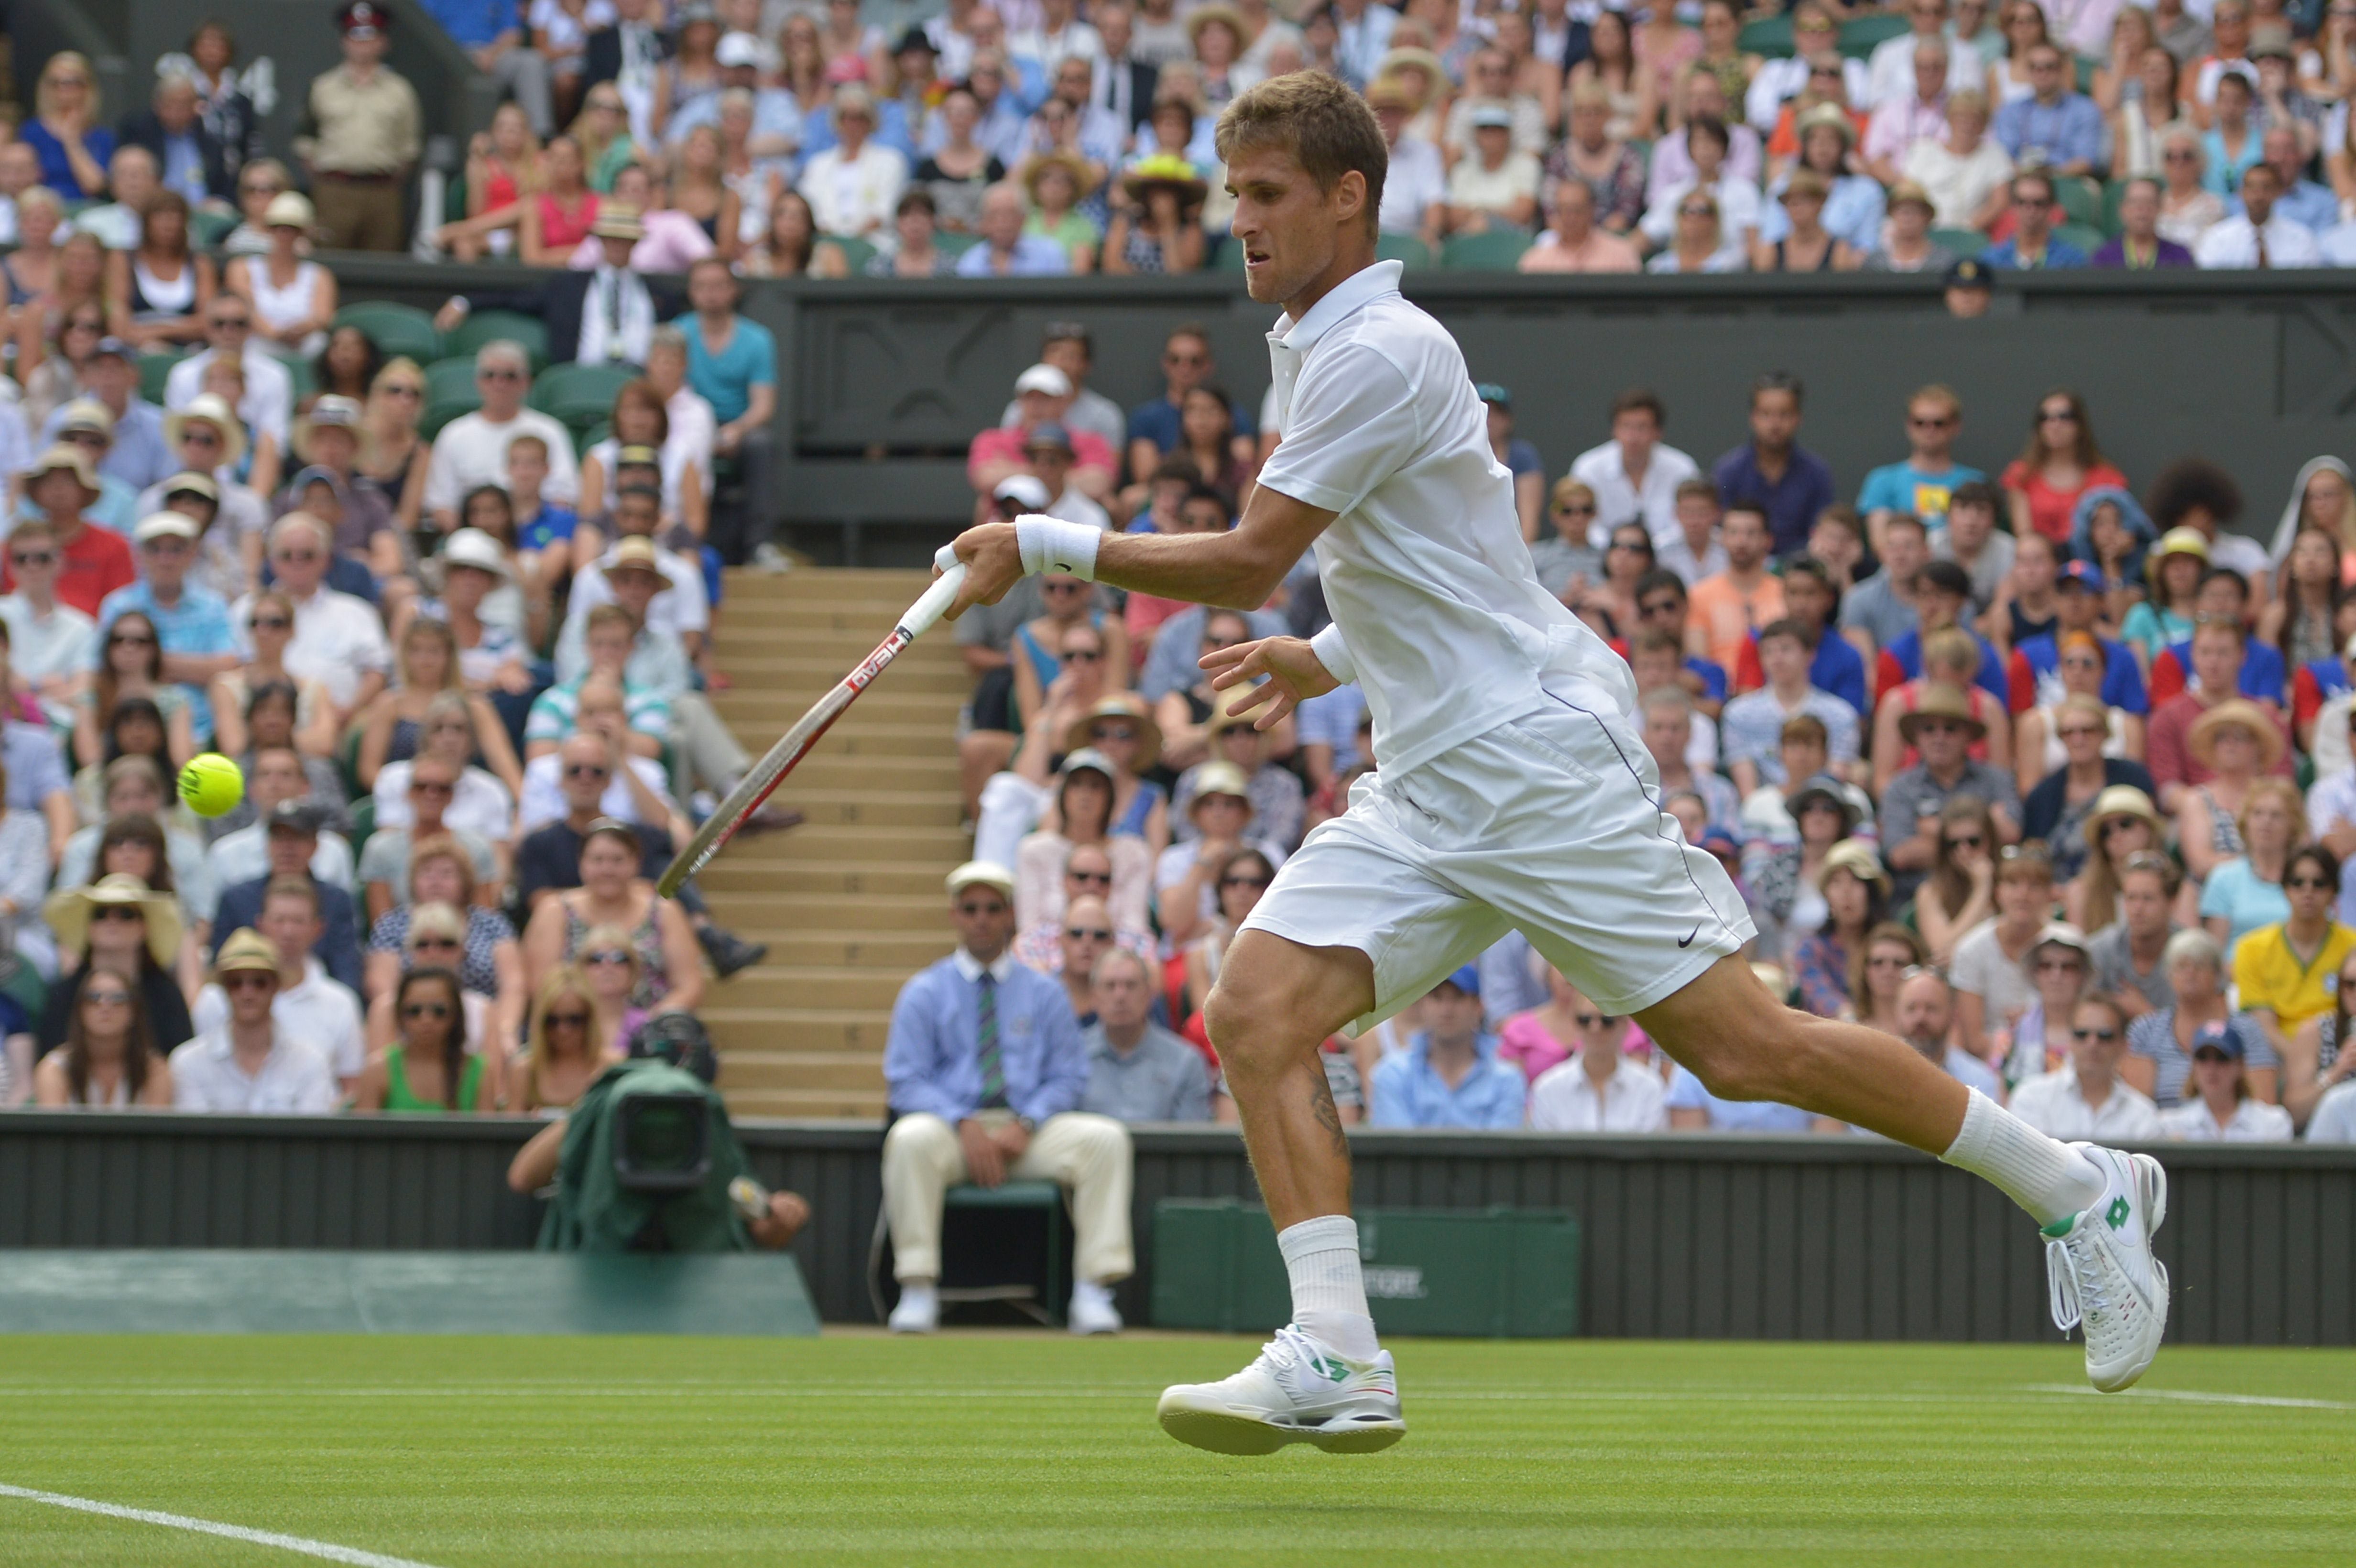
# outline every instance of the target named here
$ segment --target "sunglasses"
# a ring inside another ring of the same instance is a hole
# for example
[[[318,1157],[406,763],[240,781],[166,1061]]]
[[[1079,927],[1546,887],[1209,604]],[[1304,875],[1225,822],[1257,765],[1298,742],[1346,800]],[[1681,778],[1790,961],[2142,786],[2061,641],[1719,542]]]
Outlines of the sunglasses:
[[[413,399],[422,399],[423,392],[423,387],[406,384],[388,384],[380,389],[385,395]]]
[[[1069,870],[1066,874],[1068,880],[1085,884],[1110,886],[1112,880],[1110,871],[1095,871]]]
[[[1705,207],[1681,207],[1677,214],[1682,218],[1713,219],[1717,215],[1714,209]]]
[[[318,561],[324,559],[322,552],[312,550],[285,550],[274,553],[273,559],[277,561],[294,564],[305,564]]]
[[[2111,1027],[2094,1029],[2081,1027],[2072,1029],[2072,1039],[2082,1042],[2097,1040],[2107,1043],[2118,1039],[2118,1031]]]
[[[101,906],[92,912],[91,919],[99,923],[119,922],[134,923],[144,923],[144,912],[136,907],[125,905]]]
[[[1986,841],[1984,836],[1976,833],[1969,835],[1952,837],[1944,840],[1949,849],[1963,848],[1977,848],[1983,847]]]
[[[1130,742],[1138,739],[1138,731],[1131,726],[1093,727],[1089,732],[1090,741],[1103,742]]]
[[[82,1000],[85,1006],[117,1007],[129,1007],[132,998],[126,991],[103,991],[92,990],[84,992]]]
[[[1892,968],[1905,968],[1912,963],[1910,958],[1903,956],[1884,955],[1868,958],[1866,966],[1869,969]]]
[[[552,1012],[546,1016],[546,1023],[552,1028],[584,1028],[588,1021],[588,1015],[584,1012]]]
[[[1592,503],[1585,503],[1567,502],[1559,504],[1554,508],[1557,513],[1564,515],[1585,516],[1593,516],[1597,509]]]
[[[1103,656],[1100,651],[1088,649],[1076,649],[1065,652],[1061,656],[1066,663],[1090,664],[1101,662]]]
[[[2074,411],[2067,408],[2040,411],[2039,416],[2040,422],[2075,422],[2076,417]]]
[[[581,962],[590,966],[615,965],[625,965],[632,963],[632,954],[623,950],[603,949],[585,953],[581,955]]]
[[[1219,885],[1224,888],[1232,887],[1264,889],[1269,885],[1269,879],[1243,876],[1226,876],[1220,879]]]
[[[2104,823],[2101,829],[2101,837],[2106,839],[2115,834],[2130,830],[2136,827],[2148,827],[2147,824],[2133,818],[2117,818]],[[2137,869],[2131,864],[2128,869]]]
[[[462,944],[458,938],[438,935],[423,935],[414,939],[411,944],[413,949],[457,950]]]
[[[54,551],[40,550],[11,551],[10,560],[14,565],[21,568],[51,567],[57,563],[58,556]]]
[[[150,646],[155,645],[155,637],[138,634],[114,634],[108,638],[109,646]]]
[[[402,1017],[405,1019],[427,1018],[446,1019],[449,1015],[449,1009],[446,1004],[439,1002],[423,1002],[405,1005],[400,1009]]]
[[[524,379],[523,373],[510,368],[480,370],[477,374],[477,380],[498,381],[519,381]]]
[[[276,976],[254,971],[247,971],[221,976],[220,982],[225,991],[264,990],[274,989],[277,984]]]
[[[192,428],[184,432],[181,443],[185,446],[217,447],[222,443],[218,432],[203,428]]]
[[[1108,942],[1113,939],[1114,932],[1108,928],[1065,927],[1064,935],[1068,939],[1076,941],[1091,939],[1101,942]]]
[[[2088,725],[2075,725],[2062,727],[2058,732],[2061,738],[2065,741],[2080,739],[2104,739],[2106,732],[2104,728]]]
[[[1613,1025],[1619,1021],[1619,1016],[1590,1012],[1574,1013],[1574,1020],[1580,1028],[1591,1029]]]
[[[2057,957],[2039,960],[2034,967],[2039,972],[2077,972],[2083,966],[2077,959],[2069,957]]]
[[[221,329],[244,329],[251,326],[250,317],[241,315],[235,316],[219,316],[211,318],[211,326]]]
[[[1640,613],[1646,615],[1677,613],[1683,609],[1683,602],[1676,600],[1660,599],[1648,603],[1640,603]]]
[[[455,788],[451,783],[419,780],[412,778],[410,790],[412,795],[451,795]]]
[[[602,779],[610,776],[610,770],[601,765],[592,764],[569,764],[565,770],[565,776],[572,778]]]
[[[2330,891],[2328,883],[2319,878],[2312,877],[2286,879],[2284,885],[2289,891]]]
[[[250,630],[264,630],[282,631],[291,627],[291,618],[276,615],[269,616],[256,615],[249,618],[247,624]]]

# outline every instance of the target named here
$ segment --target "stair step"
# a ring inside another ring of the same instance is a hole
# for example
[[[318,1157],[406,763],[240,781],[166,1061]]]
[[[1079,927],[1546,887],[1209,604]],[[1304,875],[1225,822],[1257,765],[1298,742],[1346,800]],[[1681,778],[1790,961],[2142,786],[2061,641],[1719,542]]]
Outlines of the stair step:
[[[728,1052],[723,1081],[729,1092],[820,1090],[833,1093],[880,1093],[884,1086],[880,1051],[766,1051],[755,1049]]]
[[[867,1008],[786,1010],[757,1007],[706,1006],[697,1011],[725,1055],[731,1046],[766,1050],[784,1038],[809,1050],[869,1050],[880,1055],[888,1039],[889,1011]]]
[[[808,820],[801,832],[839,826],[957,827],[962,808],[954,790],[927,792],[882,788],[863,790],[817,786],[802,780],[798,770],[789,786],[782,786],[793,808],[802,811]],[[898,780],[887,773],[878,782],[891,784]]]
[[[841,965],[797,965],[766,963],[739,972],[728,983],[725,996],[734,1008],[889,1010],[908,976],[906,973],[871,972]]]
[[[961,776],[954,755],[947,752],[936,759],[911,757],[894,758],[886,766],[871,756],[836,753],[823,746],[799,763],[791,776],[791,788],[795,793],[816,788],[849,788],[863,790],[881,782],[895,791],[924,792],[931,798],[954,802],[958,800]]]
[[[766,899],[756,895],[718,896],[711,899],[713,918],[729,929],[765,939],[778,935],[824,935],[838,933],[854,922],[861,929],[913,936],[928,936],[946,943],[948,933],[945,895],[929,895],[921,910],[878,909],[873,901],[841,897],[792,900]]]
[[[876,1123],[879,1132],[885,1111],[885,1092],[880,1087],[869,1095],[855,1095],[846,1092],[805,1092],[754,1091],[723,1093],[732,1115],[737,1118],[767,1117],[792,1119],[848,1119]]]
[[[954,941],[948,931],[805,929],[772,928],[756,922],[734,927],[738,933],[769,944],[768,963],[794,966],[830,966],[873,970],[905,978],[948,954]]]
[[[916,853],[934,856],[945,861],[944,870],[963,860],[970,851],[970,837],[954,826],[880,827],[856,825],[833,825],[733,842],[712,869],[730,863],[751,867],[785,860],[854,861],[886,856],[899,859]]]
[[[796,904],[837,901],[856,894],[862,908],[878,906],[881,897],[905,898],[905,908],[947,918],[944,878],[956,862],[877,860],[862,865],[845,865],[819,862],[777,864],[764,869],[757,890],[729,894],[731,902],[752,904],[778,901]],[[716,891],[707,872],[704,880],[707,894]]]

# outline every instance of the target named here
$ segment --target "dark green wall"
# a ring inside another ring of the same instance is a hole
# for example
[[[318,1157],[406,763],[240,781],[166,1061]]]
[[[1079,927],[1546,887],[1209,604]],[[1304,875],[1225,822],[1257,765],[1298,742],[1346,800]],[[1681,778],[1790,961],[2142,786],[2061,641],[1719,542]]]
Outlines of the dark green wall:
[[[2034,1228],[1993,1188],[1901,1147],[1864,1139],[1665,1135],[1644,1139],[1376,1132],[1355,1135],[1355,1200],[1365,1208],[1470,1210],[1503,1205],[1574,1212],[1584,1234],[1580,1321],[1592,1336],[1843,1339],[2038,1340],[2049,1339],[2041,1248]],[[540,1123],[510,1118],[261,1118],[0,1113],[0,1247],[228,1247],[439,1250],[528,1246],[537,1228],[536,1206],[506,1191],[507,1160]],[[2169,1147],[2172,1201],[2160,1251],[2176,1282],[2171,1338],[2184,1342],[2350,1345],[2356,1331],[2356,1148]],[[761,1179],[810,1197],[817,1219],[794,1249],[822,1317],[870,1321],[864,1273],[880,1200],[880,1129],[867,1125],[745,1122],[738,1129]],[[1239,1139],[1230,1130],[1165,1128],[1138,1132],[1135,1211],[1141,1274],[1122,1291],[1123,1308],[1140,1322],[1151,1288],[1151,1213],[1161,1198],[1257,1197]]]

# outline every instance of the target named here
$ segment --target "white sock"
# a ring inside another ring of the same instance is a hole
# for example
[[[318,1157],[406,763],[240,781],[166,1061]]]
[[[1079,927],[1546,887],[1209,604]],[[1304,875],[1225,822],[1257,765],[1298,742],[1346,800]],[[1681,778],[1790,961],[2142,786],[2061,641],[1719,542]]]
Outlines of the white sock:
[[[1349,1215],[1332,1215],[1309,1220],[1280,1231],[1277,1239],[1290,1275],[1294,1325],[1354,1360],[1371,1360],[1380,1349],[1364,1291],[1356,1225]]]
[[[2076,1215],[2099,1199],[2106,1184],[2100,1169],[2076,1149],[2037,1130],[1974,1089],[1962,1126],[1951,1147],[1941,1156],[1943,1161],[1987,1179],[2045,1226]]]

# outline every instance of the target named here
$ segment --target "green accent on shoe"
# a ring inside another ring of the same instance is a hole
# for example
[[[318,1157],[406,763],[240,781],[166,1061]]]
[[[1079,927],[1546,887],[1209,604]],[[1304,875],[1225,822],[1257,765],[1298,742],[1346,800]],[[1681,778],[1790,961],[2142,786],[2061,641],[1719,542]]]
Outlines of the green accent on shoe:
[[[2040,1234],[2058,1239],[2066,1236],[2076,1223],[2078,1215],[2070,1215],[2040,1227]]]
[[[2132,1213],[2132,1208],[2127,1199],[2121,1194],[2107,1210],[2104,1217],[2109,1226],[2115,1231],[2123,1227]]]

